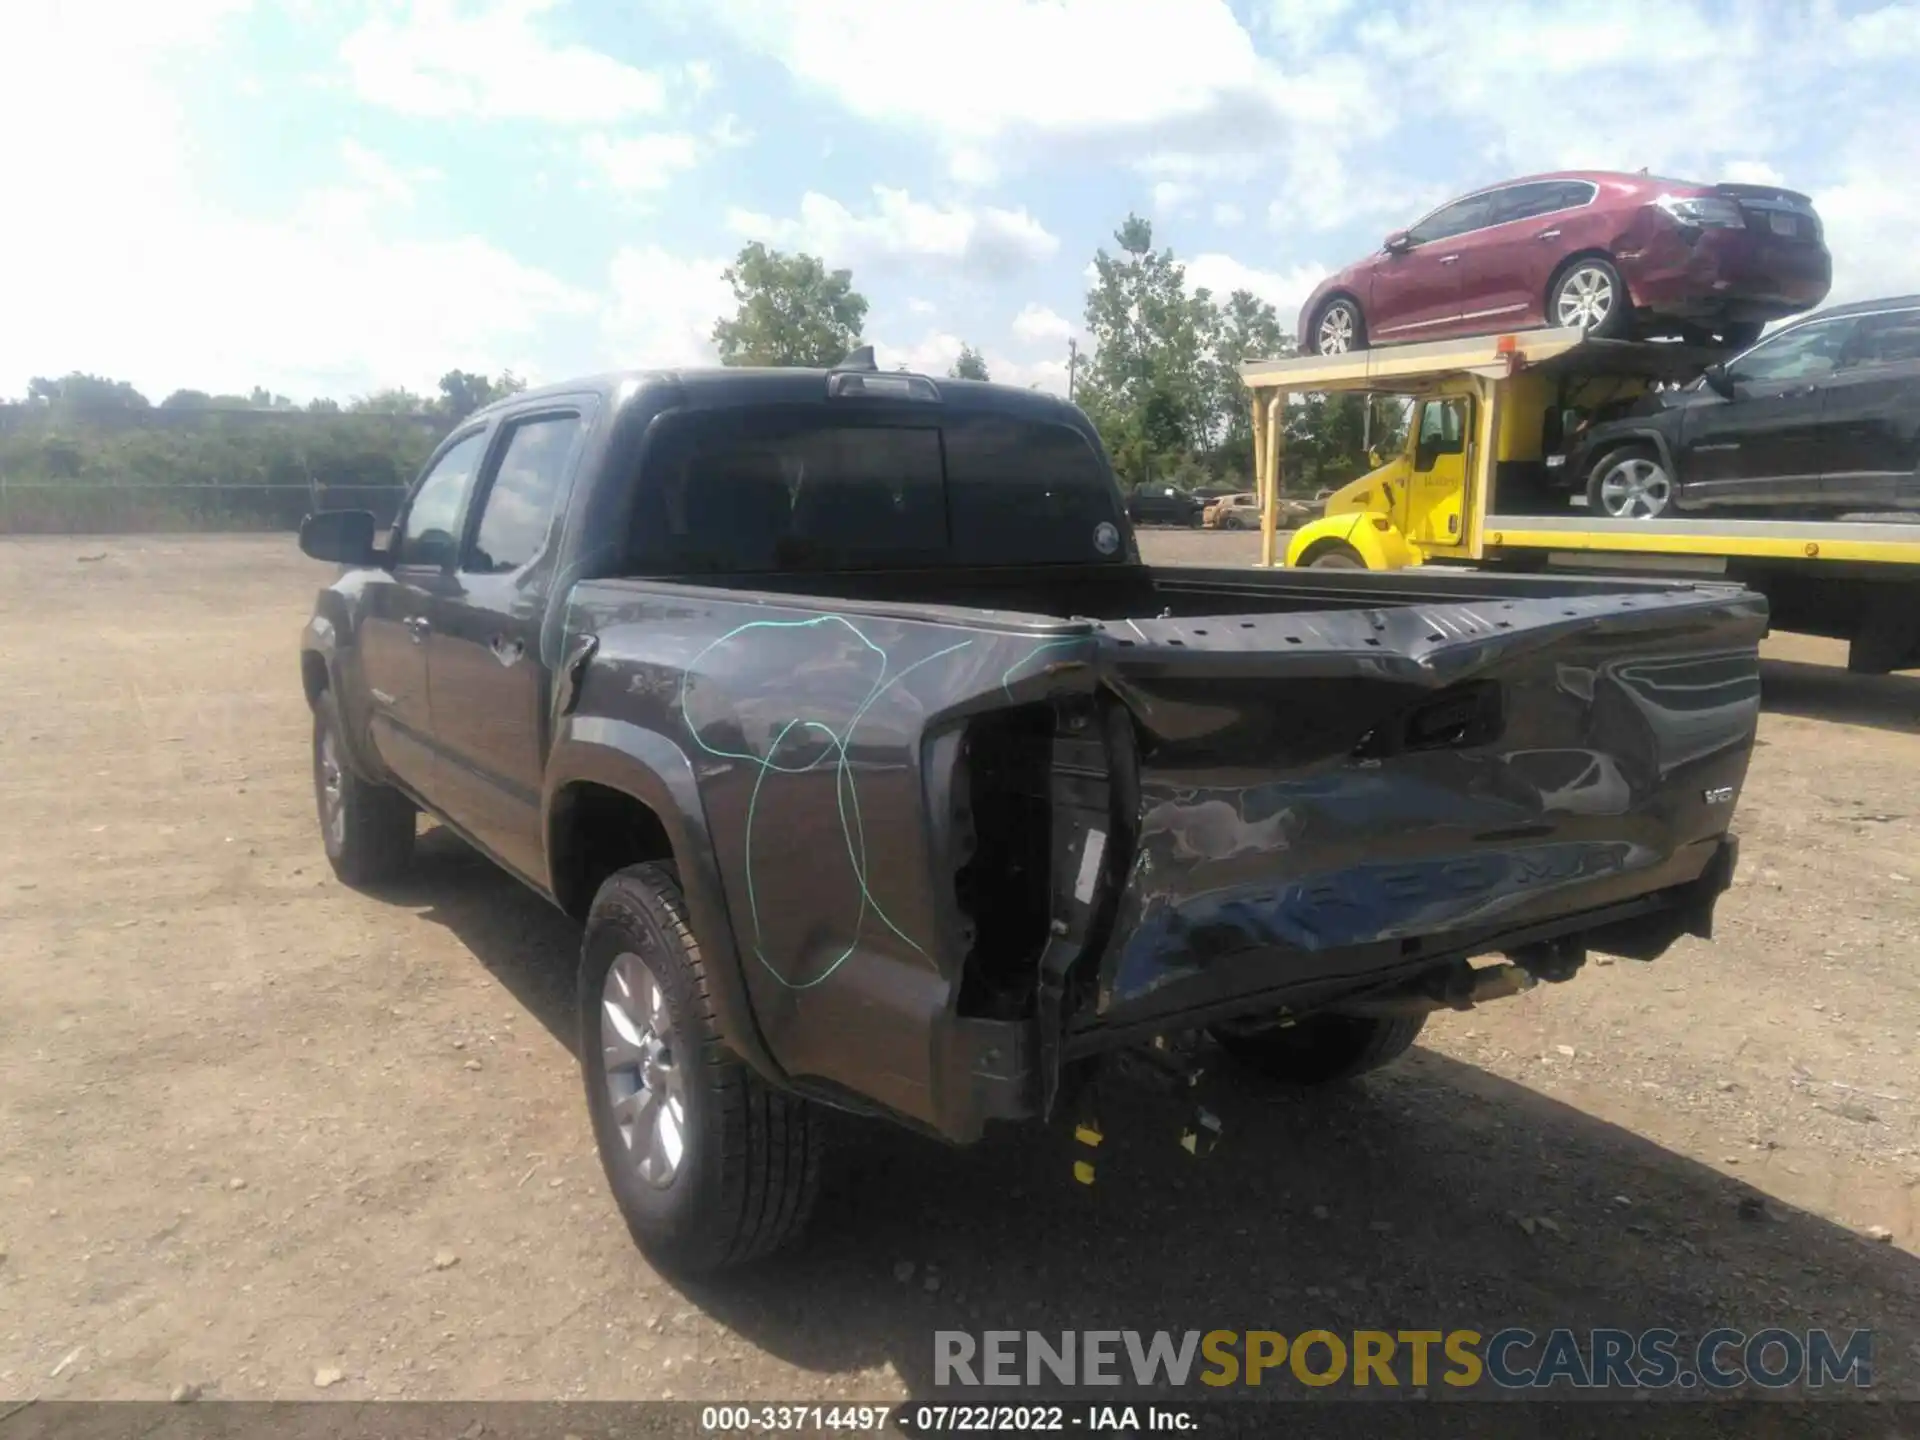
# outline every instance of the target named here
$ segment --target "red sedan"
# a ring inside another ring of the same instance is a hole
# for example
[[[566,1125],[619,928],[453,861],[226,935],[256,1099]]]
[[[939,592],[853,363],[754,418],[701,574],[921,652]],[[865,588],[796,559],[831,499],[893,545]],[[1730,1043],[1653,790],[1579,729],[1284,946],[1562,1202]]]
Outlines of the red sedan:
[[[1322,353],[1542,326],[1575,326],[1614,338],[1674,338],[1737,349],[1753,343],[1768,322],[1816,307],[1831,287],[1831,262],[1818,217],[1806,195],[1765,185],[1706,185],[1617,172],[1566,172],[1518,179],[1453,200],[1385,240],[1382,250],[1326,279],[1307,300],[1298,325],[1304,348]]]

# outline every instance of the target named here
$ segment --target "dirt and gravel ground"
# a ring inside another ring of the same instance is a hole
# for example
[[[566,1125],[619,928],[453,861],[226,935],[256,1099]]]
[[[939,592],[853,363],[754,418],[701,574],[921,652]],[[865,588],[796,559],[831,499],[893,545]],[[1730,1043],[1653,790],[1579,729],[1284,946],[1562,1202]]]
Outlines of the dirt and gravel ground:
[[[0,1398],[161,1397],[185,1383],[218,1397],[890,1398],[928,1387],[935,1327],[1380,1328],[1875,1326],[1877,1390],[1913,1389],[1920,1372],[1920,978],[1920,676],[1857,681],[1836,668],[1837,647],[1782,637],[1770,643],[1760,747],[1738,817],[1745,857],[1715,943],[1686,942],[1657,964],[1590,967],[1576,983],[1429,1026],[1423,1047],[1394,1071],[1314,1100],[1246,1090],[1220,1095],[1227,1145],[1203,1163],[1177,1149],[1168,1102],[1143,1094],[1116,1116],[1096,1189],[1071,1184],[1064,1141],[1013,1137],[957,1154],[882,1127],[851,1124],[809,1248],[731,1285],[678,1291],[634,1252],[598,1175],[570,1048],[569,924],[441,834],[428,837],[409,886],[378,900],[343,889],[327,871],[315,833],[294,643],[322,573],[285,539],[154,537],[0,542]],[[1250,560],[1255,537],[1158,533],[1147,545],[1162,560]]]

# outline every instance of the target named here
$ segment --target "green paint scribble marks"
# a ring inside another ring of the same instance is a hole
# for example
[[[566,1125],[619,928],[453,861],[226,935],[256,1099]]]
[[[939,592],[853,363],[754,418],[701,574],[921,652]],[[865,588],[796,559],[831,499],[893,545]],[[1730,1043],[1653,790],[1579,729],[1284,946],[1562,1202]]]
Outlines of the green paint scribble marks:
[[[753,765],[757,770],[747,810],[744,862],[753,954],[770,975],[787,989],[806,990],[825,982],[853,954],[869,913],[924,958],[927,950],[899,928],[873,895],[868,884],[867,845],[857,788],[848,753],[855,729],[880,698],[916,670],[972,645],[968,638],[934,652],[889,675],[890,657],[851,621],[837,614],[801,620],[745,622],[705,646],[683,669],[678,707],[695,743],[709,755]],[[754,858],[754,841],[759,801],[770,776],[808,774],[831,760],[834,768],[837,812],[860,900],[848,944],[820,974],[805,982],[792,981],[775,968],[764,952]],[[878,670],[865,697],[842,731],[806,715],[791,717],[778,730],[764,755],[722,749],[706,741],[688,708],[687,685],[704,659],[720,648],[755,630],[814,630],[831,626],[841,627],[878,660]],[[805,762],[782,764],[778,756],[790,735],[812,736],[823,744],[821,752]]]

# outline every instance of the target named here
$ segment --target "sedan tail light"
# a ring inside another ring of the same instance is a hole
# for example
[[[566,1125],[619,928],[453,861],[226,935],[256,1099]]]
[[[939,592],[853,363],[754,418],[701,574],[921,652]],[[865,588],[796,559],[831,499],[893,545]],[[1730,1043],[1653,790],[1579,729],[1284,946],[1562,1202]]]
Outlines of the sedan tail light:
[[[1745,228],[1744,216],[1738,203],[1733,199],[1715,196],[1683,196],[1663,195],[1654,203],[1681,225],[1700,228]]]

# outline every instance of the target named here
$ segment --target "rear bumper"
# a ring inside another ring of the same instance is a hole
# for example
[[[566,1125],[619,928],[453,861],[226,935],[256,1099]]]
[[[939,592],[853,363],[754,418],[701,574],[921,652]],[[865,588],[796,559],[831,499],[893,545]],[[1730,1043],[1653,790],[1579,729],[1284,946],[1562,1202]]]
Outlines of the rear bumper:
[[[1153,1036],[1288,1009],[1300,1014],[1331,1008],[1453,961],[1556,942],[1632,959],[1653,960],[1686,935],[1710,939],[1717,900],[1730,886],[1738,859],[1738,837],[1725,833],[1678,856],[1653,878],[1663,882],[1653,890],[1545,921],[1449,936],[1414,951],[1399,943],[1361,945],[1317,954],[1310,969],[1299,966],[1299,955],[1255,950],[1155,992],[1149,1003],[1112,1016],[1083,1015],[1070,1025],[1060,1055],[1072,1061],[1149,1041]],[[1032,1022],[965,1021],[945,1033],[939,1091],[946,1103],[933,1128],[948,1139],[968,1141],[979,1137],[987,1120],[1031,1120],[1041,1112],[1043,1046]],[[1275,984],[1277,970],[1289,977]]]
[[[1680,319],[1747,321],[1771,321],[1813,308],[1827,296],[1832,284],[1832,260],[1824,244],[1778,241],[1753,230],[1704,230],[1691,238],[1675,227],[1666,227],[1649,237],[1643,249],[1616,257],[1637,309]]]

